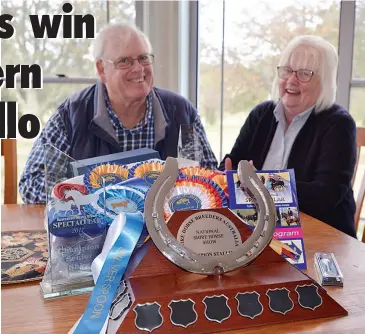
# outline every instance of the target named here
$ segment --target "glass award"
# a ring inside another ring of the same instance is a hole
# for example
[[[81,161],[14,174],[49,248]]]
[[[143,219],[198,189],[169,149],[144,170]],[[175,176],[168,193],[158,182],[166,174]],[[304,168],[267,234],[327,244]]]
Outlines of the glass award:
[[[203,151],[201,143],[198,135],[193,125],[189,124],[181,124],[180,129],[178,143],[178,155],[179,163],[184,160],[196,162],[196,165],[200,165],[203,157]]]
[[[67,295],[73,295],[91,291],[94,285],[91,264],[94,259],[101,252],[111,219],[105,208],[105,181],[104,177],[89,167],[85,175],[73,176],[70,163],[76,161],[69,156],[65,154],[50,144],[44,144],[44,151],[46,206],[46,216],[45,223],[48,234],[48,240],[49,246],[47,267],[41,285],[44,298],[52,298]]]

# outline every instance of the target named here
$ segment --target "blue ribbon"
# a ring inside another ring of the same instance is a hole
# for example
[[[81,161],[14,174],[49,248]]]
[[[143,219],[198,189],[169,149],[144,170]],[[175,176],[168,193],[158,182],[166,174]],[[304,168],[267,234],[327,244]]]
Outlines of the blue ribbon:
[[[142,214],[139,212],[134,213],[126,213],[124,228],[112,247],[106,258],[98,278],[89,300],[87,307],[76,328],[73,334],[96,333],[100,333],[106,320],[108,317],[110,308],[120,281],[125,271],[132,253],[142,232],[144,221]]]

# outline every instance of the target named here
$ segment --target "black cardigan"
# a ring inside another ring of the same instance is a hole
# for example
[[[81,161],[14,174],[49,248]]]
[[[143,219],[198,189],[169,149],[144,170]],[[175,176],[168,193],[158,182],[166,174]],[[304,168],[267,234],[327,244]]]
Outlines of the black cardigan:
[[[351,184],[356,158],[356,126],[354,121],[347,111],[335,104],[331,107],[318,113],[312,113],[298,134],[293,144],[288,160],[287,168],[295,170],[299,209],[304,212],[344,232],[351,236],[356,237],[354,222],[354,216],[356,208]],[[278,123],[273,113],[275,106],[274,101],[267,101],[258,105],[252,110],[243,126],[230,154],[226,155],[219,168],[224,171],[224,160],[229,156],[232,160],[234,170],[240,160],[252,160],[258,170],[262,169],[266,157],[270,148]]]

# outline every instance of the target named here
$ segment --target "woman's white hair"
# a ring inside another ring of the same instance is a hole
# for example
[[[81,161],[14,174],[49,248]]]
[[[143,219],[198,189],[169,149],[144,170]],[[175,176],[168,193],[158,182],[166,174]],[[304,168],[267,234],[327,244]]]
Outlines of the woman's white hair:
[[[93,53],[95,61],[96,60],[102,59],[104,55],[106,44],[108,43],[109,39],[113,37],[113,35],[118,34],[119,39],[121,36],[123,41],[127,44],[131,37],[136,35],[142,38],[146,44],[148,52],[152,53],[152,47],[149,39],[146,34],[133,24],[119,22],[121,23],[111,23],[105,26],[99,33],[94,42],[94,48]]]
[[[337,86],[336,82],[337,76],[338,58],[336,50],[333,45],[326,41],[322,38],[317,36],[303,35],[305,36],[299,36],[290,41],[286,48],[283,51],[278,66],[288,66],[295,70],[302,69],[307,69],[311,70],[320,77],[321,91],[315,105],[315,112],[319,112],[333,105],[335,101]],[[279,80],[277,72],[272,85],[272,91],[271,95],[273,100],[277,100],[280,99],[279,90]]]

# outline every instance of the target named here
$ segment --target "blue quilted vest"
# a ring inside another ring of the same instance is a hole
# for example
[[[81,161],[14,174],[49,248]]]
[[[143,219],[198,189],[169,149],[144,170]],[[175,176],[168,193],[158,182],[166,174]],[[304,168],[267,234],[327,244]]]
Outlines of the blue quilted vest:
[[[108,118],[101,88],[103,84],[99,83],[74,94],[59,106],[59,111],[67,130],[71,145],[70,156],[77,160],[121,152],[120,148],[116,140],[114,131],[111,131],[111,124]],[[180,124],[192,124],[197,116],[197,111],[190,102],[181,96],[172,92],[162,89],[154,88],[154,103],[160,106],[153,109],[154,117],[157,109],[163,126],[155,127],[155,138],[160,138],[155,144],[154,149],[159,152],[161,159],[165,160],[168,156],[177,157],[177,149]]]

